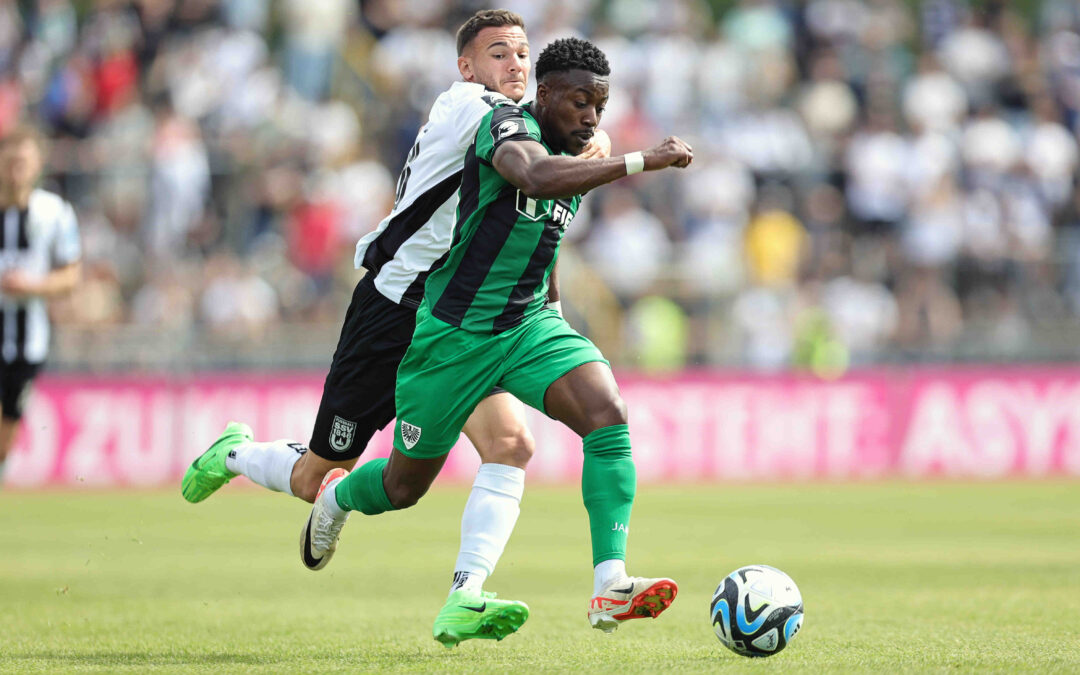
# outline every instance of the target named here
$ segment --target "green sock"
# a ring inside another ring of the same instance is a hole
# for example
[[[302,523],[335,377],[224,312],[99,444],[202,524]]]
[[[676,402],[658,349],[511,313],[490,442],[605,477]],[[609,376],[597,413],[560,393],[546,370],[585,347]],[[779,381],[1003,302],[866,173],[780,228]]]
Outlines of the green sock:
[[[335,494],[338,504],[342,509],[360,511],[367,515],[374,515],[395,509],[387,496],[383,483],[383,469],[389,461],[386,457],[366,462],[347,476],[337,484]]]
[[[628,427],[624,424],[607,427],[593,431],[584,438],[584,456],[582,472],[582,493],[585,506],[589,514],[594,566],[603,561],[611,559],[625,559],[630,516],[636,489],[636,470],[632,459]]]

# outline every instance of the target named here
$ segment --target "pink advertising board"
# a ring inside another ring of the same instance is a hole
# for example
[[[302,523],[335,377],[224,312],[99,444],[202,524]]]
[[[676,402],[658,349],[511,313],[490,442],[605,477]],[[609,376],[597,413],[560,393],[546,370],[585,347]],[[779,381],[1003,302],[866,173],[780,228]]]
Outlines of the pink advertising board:
[[[721,373],[693,373],[661,378],[619,376],[620,385],[630,410],[635,459],[640,482],[738,480],[865,479],[890,476],[980,478],[1080,476],[1080,368],[1052,369],[977,368],[941,370],[870,371],[830,381],[786,375],[768,376]],[[6,483],[12,487],[65,486],[157,486],[174,484],[186,466],[233,418],[251,423],[259,439],[293,438],[306,443],[319,401],[322,377],[309,374],[213,375],[180,378],[43,376],[29,404],[23,430],[7,466]],[[537,452],[530,466],[530,481],[577,482],[581,463],[581,442],[568,430],[530,409],[530,426],[537,440]],[[464,439],[451,453],[440,481],[471,481],[479,460]],[[385,456],[389,451],[392,425],[375,437],[365,457]]]

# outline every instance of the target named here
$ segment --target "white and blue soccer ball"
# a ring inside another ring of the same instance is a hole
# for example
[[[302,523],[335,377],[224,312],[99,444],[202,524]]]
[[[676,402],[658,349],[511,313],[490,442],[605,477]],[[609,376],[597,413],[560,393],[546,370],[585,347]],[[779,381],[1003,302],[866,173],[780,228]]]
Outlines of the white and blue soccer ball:
[[[743,656],[754,657],[770,656],[783,650],[799,631],[803,623],[804,608],[801,594],[794,581],[781,570],[765,565],[752,565],[739,568],[727,576],[715,591],[710,607],[711,620],[717,637],[726,647]]]

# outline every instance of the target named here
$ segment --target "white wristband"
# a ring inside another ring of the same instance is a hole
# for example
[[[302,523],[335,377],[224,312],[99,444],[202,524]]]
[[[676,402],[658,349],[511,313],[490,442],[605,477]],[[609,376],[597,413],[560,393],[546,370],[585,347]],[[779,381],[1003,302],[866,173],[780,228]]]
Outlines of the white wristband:
[[[561,301],[557,300],[546,303],[546,307],[555,310],[562,317]]]
[[[642,172],[644,169],[644,160],[642,152],[638,151],[630,153],[624,155],[624,159],[627,175],[631,175]]]

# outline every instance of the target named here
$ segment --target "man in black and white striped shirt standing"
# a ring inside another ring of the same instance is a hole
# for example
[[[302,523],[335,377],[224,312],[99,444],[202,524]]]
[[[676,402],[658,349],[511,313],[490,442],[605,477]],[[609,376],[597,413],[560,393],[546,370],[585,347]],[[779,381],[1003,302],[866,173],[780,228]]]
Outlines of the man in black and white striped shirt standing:
[[[46,303],[48,299],[69,292],[79,282],[81,249],[74,209],[58,195],[35,187],[43,168],[43,144],[39,133],[31,127],[17,127],[0,140],[0,476],[19,427],[29,386],[40,370],[48,353],[50,329]]]

